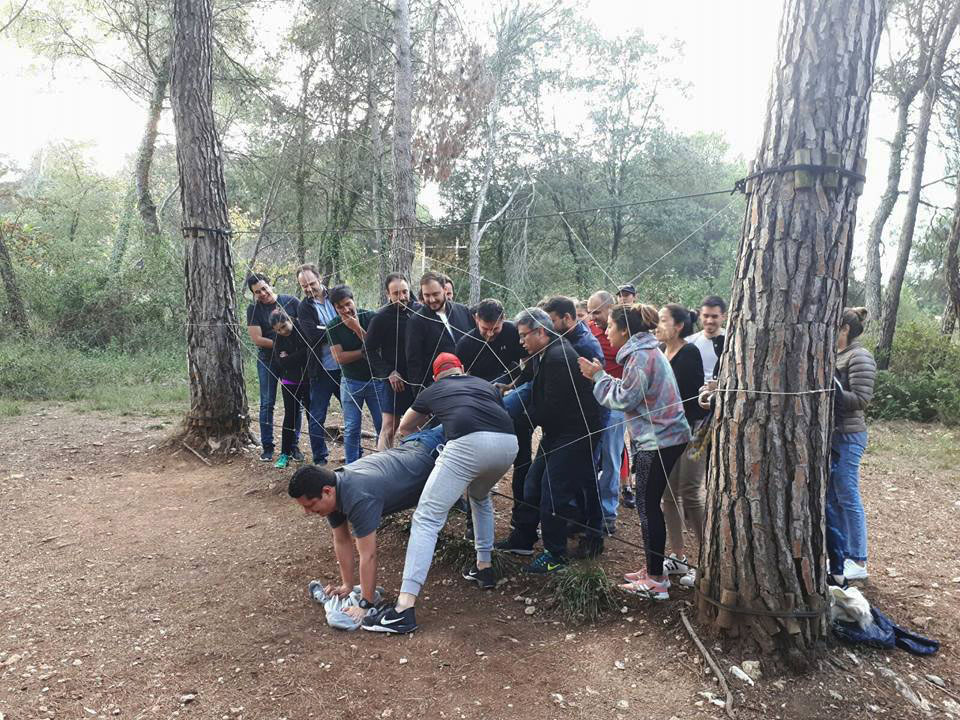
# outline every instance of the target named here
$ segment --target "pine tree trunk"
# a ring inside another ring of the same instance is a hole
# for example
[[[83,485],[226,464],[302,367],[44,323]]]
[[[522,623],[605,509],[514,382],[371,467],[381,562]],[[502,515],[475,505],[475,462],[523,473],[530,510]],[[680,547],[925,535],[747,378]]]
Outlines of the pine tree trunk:
[[[375,250],[378,254],[378,262],[380,305],[386,304],[388,300],[385,284],[386,277],[390,271],[388,252],[389,248],[386,241],[386,235],[382,229],[383,179],[382,167],[384,150],[379,110],[377,103],[374,70],[377,64],[372,35],[370,34],[365,14],[363,20],[368,40],[368,52],[366,97],[368,109],[371,159],[371,204],[370,208]]]
[[[12,262],[4,238],[4,224],[0,220],[0,275],[6,296],[10,321],[14,328],[24,337],[29,331],[29,323]]]
[[[946,54],[960,18],[960,3],[956,3],[951,10],[942,27],[931,62],[930,74],[925,83],[922,102],[917,123],[914,147],[914,159],[904,218],[899,240],[897,256],[889,278],[882,306],[879,340],[876,349],[876,359],[879,370],[888,368],[895,331],[901,291],[912,246],[922,185],[925,158],[931,121],[941,81]]]
[[[185,288],[187,312],[187,349],[191,404],[182,440],[223,453],[251,442],[240,341],[236,331],[237,315],[221,144],[216,132],[213,111],[212,62],[212,0],[174,0],[174,33],[171,78],[171,100],[177,140],[177,154],[185,244]]]
[[[793,666],[805,667],[809,654],[826,638],[825,551],[823,512],[832,422],[832,385],[837,324],[842,310],[859,188],[853,178],[789,172],[768,174],[750,183],[730,310],[709,462],[707,512],[698,583],[700,619],[768,653],[778,652]],[[867,116],[883,16],[884,0],[787,0],[781,22],[779,49],[763,138],[753,169],[757,172],[797,162],[797,151],[809,151],[812,164],[835,164],[861,172],[867,139]],[[770,618],[718,609],[708,598],[732,607],[779,613],[812,611],[810,618]]]
[[[154,155],[159,122],[168,85],[168,68],[169,62],[167,58],[163,64],[158,75],[154,81],[154,86],[148,109],[147,122],[137,156],[134,175],[137,195],[137,207],[147,238],[159,238],[160,232],[157,210],[150,191],[150,174]]]
[[[484,166],[482,180],[475,199],[472,217],[472,222],[469,228],[468,266],[469,280],[469,305],[472,306],[479,302],[481,290],[480,273],[480,242],[482,237],[481,224],[482,215],[493,174],[497,143],[498,118],[500,103],[499,87],[496,87],[487,113],[487,131]]]
[[[915,94],[898,98],[897,110],[897,127],[890,144],[889,163],[886,187],[870,227],[867,239],[865,288],[866,304],[870,317],[879,318],[881,310],[881,261],[880,252],[883,230],[899,197],[899,186],[904,160],[903,154],[908,132],[909,108],[913,101]]]
[[[957,180],[953,220],[951,231],[945,250],[945,269],[947,282],[948,298],[941,326],[943,334],[952,335],[956,326],[957,315],[960,310],[960,255],[960,210],[960,179]]]
[[[391,268],[410,278],[415,246],[416,202],[412,147],[413,79],[409,0],[395,0],[394,15],[395,51],[397,61],[395,77],[394,108],[394,137],[393,144],[394,166],[394,223],[397,228],[394,232],[391,245]]]

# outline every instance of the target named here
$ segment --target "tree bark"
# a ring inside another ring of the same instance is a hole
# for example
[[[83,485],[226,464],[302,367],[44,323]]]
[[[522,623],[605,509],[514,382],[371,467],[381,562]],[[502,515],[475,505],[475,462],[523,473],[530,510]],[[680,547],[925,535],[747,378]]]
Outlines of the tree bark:
[[[879,338],[876,350],[876,361],[879,369],[887,369],[889,365],[902,287],[912,246],[921,191],[926,152],[931,121],[940,86],[944,63],[950,43],[960,19],[960,3],[953,5],[942,26],[931,61],[930,72],[923,89],[923,97],[917,124],[914,149],[914,158],[903,224],[901,230],[896,259],[889,278],[882,306]]]
[[[890,144],[889,162],[887,184],[871,224],[867,239],[865,288],[866,292],[866,305],[870,317],[876,318],[880,316],[881,306],[881,284],[882,280],[880,251],[883,229],[892,212],[899,197],[899,187],[904,160],[903,153],[908,133],[909,123],[909,109],[916,95],[916,91],[908,96],[902,96],[897,99],[897,123],[896,130]]]
[[[957,253],[960,248],[960,177],[957,181],[954,209],[953,221],[950,235],[947,241],[945,256],[945,269],[947,282],[948,298],[941,326],[943,334],[952,335],[955,328],[958,311],[960,311],[960,258]]]
[[[174,29],[170,94],[177,140],[177,154],[185,244],[185,289],[187,312],[187,348],[191,406],[185,420],[185,429],[180,439],[215,451],[228,452],[251,441],[240,341],[236,332],[237,318],[229,224],[221,144],[216,131],[213,111],[212,34],[212,0],[175,0],[173,5]]]
[[[26,336],[29,331],[29,324],[22,297],[14,268],[4,238],[4,223],[0,220],[0,276],[2,280],[9,308],[9,316],[11,324],[22,336]]]
[[[166,96],[169,78],[169,57],[165,59],[154,81],[153,91],[149,102],[147,121],[137,156],[134,173],[137,197],[137,207],[147,239],[159,237],[160,230],[156,206],[150,191],[150,175],[158,131],[158,125],[162,112],[164,100]]]
[[[368,112],[368,124],[370,136],[371,168],[371,203],[370,208],[375,250],[378,254],[379,290],[380,305],[385,305],[388,300],[385,284],[386,278],[390,271],[390,266],[388,254],[389,250],[385,234],[381,227],[382,223],[383,185],[383,139],[376,93],[374,70],[377,64],[372,35],[369,30],[366,15],[363,16],[364,28],[367,34],[368,56],[366,82],[366,97]]]
[[[394,27],[396,63],[394,101],[394,136],[393,145],[394,167],[394,230],[391,245],[391,269],[410,278],[415,246],[416,202],[412,147],[413,79],[409,0],[394,0]]]
[[[769,653],[777,652],[794,667],[806,666],[810,653],[822,643],[827,633],[825,576],[824,495],[828,477],[836,332],[842,310],[859,189],[855,180],[845,176],[772,172],[750,182],[732,296],[709,461],[707,511],[698,582],[700,619]],[[809,151],[811,164],[836,164],[861,173],[867,140],[867,117],[884,8],[884,0],[787,0],[781,22],[779,48],[762,142],[754,166],[754,173],[797,162],[797,151]],[[813,617],[776,618],[718,609],[709,599],[733,608],[775,613],[812,612]]]

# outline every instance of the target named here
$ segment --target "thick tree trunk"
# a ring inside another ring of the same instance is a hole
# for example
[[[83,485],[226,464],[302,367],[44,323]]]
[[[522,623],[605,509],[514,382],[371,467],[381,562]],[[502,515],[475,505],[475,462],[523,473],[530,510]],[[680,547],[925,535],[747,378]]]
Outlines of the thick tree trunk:
[[[155,80],[148,108],[147,122],[137,156],[134,175],[137,195],[137,207],[147,238],[155,238],[161,235],[156,207],[150,191],[150,175],[158,131],[158,124],[162,113],[163,103],[167,93],[169,59],[165,59]]]
[[[191,408],[185,419],[184,441],[225,452],[251,441],[240,341],[236,331],[237,315],[221,144],[216,132],[213,111],[212,62],[212,0],[174,0],[174,32],[171,77],[171,100],[176,131],[185,253],[187,324],[186,331]]]
[[[4,238],[4,224],[0,220],[0,279],[3,283],[8,305],[8,312],[11,324],[24,337],[29,331],[29,325],[27,316],[14,269]]]
[[[902,287],[912,246],[920,198],[927,145],[932,116],[940,85],[946,54],[960,18],[960,3],[956,3],[950,11],[941,29],[931,61],[930,72],[924,87],[921,106],[916,129],[914,148],[914,158],[903,224],[901,230],[896,259],[889,278],[882,306],[879,340],[876,349],[877,368],[886,369],[889,365]]]
[[[769,173],[751,182],[733,288],[709,463],[707,513],[698,582],[700,618],[731,634],[739,634],[766,653],[777,651],[794,666],[805,666],[808,654],[822,642],[827,632],[823,509],[830,447],[836,330],[842,307],[859,188],[853,178],[808,173]],[[861,173],[867,138],[867,119],[884,0],[787,0],[781,22],[779,49],[763,138],[754,166],[755,173],[794,163],[807,152],[812,165],[836,164]],[[769,617],[742,611],[777,613],[809,612],[811,617]]]
[[[391,244],[391,268],[409,277],[411,272],[415,246],[416,202],[412,147],[413,79],[410,26],[409,0],[394,0],[394,25],[396,62],[394,104],[394,136],[393,145],[394,167],[394,223],[396,227]]]
[[[955,328],[958,311],[960,311],[960,255],[960,213],[960,178],[957,182],[952,229],[945,248],[945,269],[947,282],[948,298],[941,326],[943,334],[952,335]]]
[[[890,144],[889,163],[886,187],[870,227],[867,239],[865,284],[866,288],[866,305],[870,317],[879,318],[881,310],[881,263],[880,250],[883,230],[899,197],[899,187],[904,160],[903,154],[908,132],[909,109],[915,97],[915,93],[898,98],[896,111],[897,117],[897,127]]]

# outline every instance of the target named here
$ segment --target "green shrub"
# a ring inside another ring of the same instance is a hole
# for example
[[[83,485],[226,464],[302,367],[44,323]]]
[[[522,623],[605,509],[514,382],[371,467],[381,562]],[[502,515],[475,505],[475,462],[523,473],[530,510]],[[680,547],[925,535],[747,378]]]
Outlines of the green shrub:
[[[870,417],[880,419],[904,419],[925,422],[937,421],[949,425],[960,425],[960,347],[948,337],[941,334],[933,323],[911,322],[898,327],[892,351],[889,370],[878,372],[874,397],[868,411]],[[866,340],[865,347],[872,347],[873,343]]]

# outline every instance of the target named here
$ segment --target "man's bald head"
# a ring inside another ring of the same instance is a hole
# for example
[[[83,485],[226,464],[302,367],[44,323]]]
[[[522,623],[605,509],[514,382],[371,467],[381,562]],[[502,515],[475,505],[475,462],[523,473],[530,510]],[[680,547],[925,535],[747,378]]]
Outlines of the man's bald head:
[[[601,329],[606,329],[610,312],[615,302],[613,295],[606,291],[601,290],[591,295],[587,303],[587,310],[588,314],[596,325]]]

